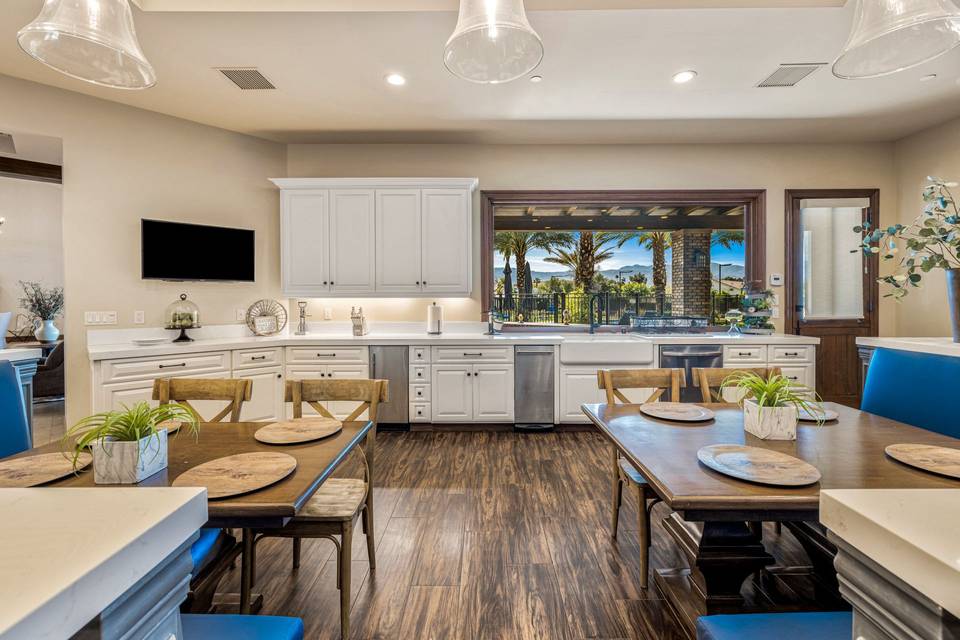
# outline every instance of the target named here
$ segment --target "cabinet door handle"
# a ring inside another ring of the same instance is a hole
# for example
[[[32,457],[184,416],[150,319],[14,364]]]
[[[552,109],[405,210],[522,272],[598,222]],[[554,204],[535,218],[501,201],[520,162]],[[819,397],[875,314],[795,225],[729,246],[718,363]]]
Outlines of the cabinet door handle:
[[[320,377],[324,377],[327,375],[324,373],[320,373]]]
[[[471,376],[471,373],[470,372],[466,372],[466,376],[469,377]]]
[[[482,352],[476,353],[472,353],[464,352],[463,355],[465,357],[482,357],[483,353]]]
[[[159,369],[185,367],[187,363],[183,362],[182,363],[170,364],[162,364],[158,366]]]
[[[323,284],[326,285],[329,283],[326,281],[324,281]]]
[[[260,356],[256,356],[249,358],[253,361],[261,360],[265,360],[267,356],[266,355],[262,355]]]
[[[282,379],[282,374],[278,373],[277,376],[278,379]]]
[[[335,284],[334,281],[331,280],[330,283],[330,285],[334,285]]]
[[[420,281],[416,281],[416,285],[419,286],[420,286]]]
[[[422,283],[425,287],[428,284],[427,281],[423,281]]]

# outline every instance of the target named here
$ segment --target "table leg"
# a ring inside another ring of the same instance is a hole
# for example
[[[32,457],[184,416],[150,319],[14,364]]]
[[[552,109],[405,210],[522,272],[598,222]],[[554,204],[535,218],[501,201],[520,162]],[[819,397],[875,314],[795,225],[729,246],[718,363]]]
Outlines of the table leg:
[[[253,549],[255,534],[253,530],[244,528],[242,532],[241,586],[239,609],[241,614],[250,614],[251,610],[251,593],[252,589],[254,553]]]

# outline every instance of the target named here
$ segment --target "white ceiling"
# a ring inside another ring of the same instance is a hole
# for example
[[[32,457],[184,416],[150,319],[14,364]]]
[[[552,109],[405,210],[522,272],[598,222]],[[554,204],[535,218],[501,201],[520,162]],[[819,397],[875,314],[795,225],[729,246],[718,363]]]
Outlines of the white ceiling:
[[[679,0],[670,6],[765,6],[761,8],[578,10],[582,6],[661,7],[666,0],[528,0],[529,6],[566,10],[530,11],[530,21],[543,38],[547,56],[538,71],[545,79],[537,85],[523,79],[506,85],[479,86],[454,78],[443,68],[440,52],[457,19],[454,11],[412,9],[455,7],[454,0],[275,0],[284,7],[310,6],[310,12],[257,12],[266,0],[188,0],[205,12],[136,11],[137,26],[143,48],[160,78],[156,87],[139,93],[102,89],[60,75],[27,58],[16,46],[15,31],[36,16],[42,0],[6,0],[0,20],[0,72],[282,142],[405,142],[552,143],[853,141],[893,140],[960,114],[960,50],[914,70],[875,80],[842,81],[823,68],[792,89],[760,89],[753,86],[783,62],[831,62],[846,39],[853,7],[838,7],[839,0]],[[240,92],[212,67],[256,65],[279,89],[265,92]],[[674,72],[692,68],[700,73],[695,82],[680,86],[670,82]],[[138,0],[152,9],[184,6],[187,0]],[[388,87],[383,77],[392,71],[408,76],[406,87]],[[375,11],[387,4],[405,11],[386,13]],[[920,83],[920,76],[937,72],[938,79]],[[363,11],[336,12],[346,3]],[[226,6],[246,11],[212,11]]]

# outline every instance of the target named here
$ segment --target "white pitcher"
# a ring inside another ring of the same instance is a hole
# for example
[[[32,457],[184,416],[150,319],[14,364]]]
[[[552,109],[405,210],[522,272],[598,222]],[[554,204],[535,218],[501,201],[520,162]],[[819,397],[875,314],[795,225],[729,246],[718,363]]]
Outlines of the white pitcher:
[[[54,342],[60,337],[60,331],[55,325],[53,320],[44,320],[34,319],[34,335],[39,342]]]

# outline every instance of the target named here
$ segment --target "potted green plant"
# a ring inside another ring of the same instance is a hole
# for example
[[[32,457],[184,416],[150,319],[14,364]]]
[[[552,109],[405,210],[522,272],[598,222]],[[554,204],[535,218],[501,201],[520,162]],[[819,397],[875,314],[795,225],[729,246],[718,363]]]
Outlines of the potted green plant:
[[[852,251],[862,251],[865,256],[879,255],[885,261],[899,259],[898,269],[892,274],[877,279],[893,289],[885,295],[899,301],[920,285],[924,275],[935,269],[945,271],[953,338],[953,342],[960,342],[960,212],[950,190],[958,182],[947,182],[935,177],[927,177],[929,184],[922,191],[924,206],[923,212],[908,225],[897,224],[882,228],[874,228],[869,221],[854,227],[853,231],[861,234],[861,247]]]
[[[78,464],[79,454],[89,447],[93,455],[94,481],[98,484],[130,484],[137,483],[167,467],[168,462],[167,451],[168,427],[178,423],[180,429],[188,429],[196,437],[198,425],[197,416],[183,405],[172,403],[151,408],[145,401],[131,407],[125,406],[120,410],[99,413],[85,418],[72,427],[64,437],[64,443],[72,446],[74,466]]]
[[[19,281],[24,294],[19,301],[22,308],[29,312],[34,321],[34,334],[39,342],[54,342],[59,338],[60,332],[53,322],[62,312],[64,303],[63,289],[59,287],[44,289],[38,282],[29,282]]]
[[[782,375],[776,374],[765,377],[750,371],[741,371],[730,375],[721,383],[721,396],[724,389],[734,387],[740,392],[740,403],[744,412],[744,430],[762,439],[781,440],[795,440],[797,436],[797,427],[800,410],[818,418],[818,423],[822,423],[823,409],[818,397],[807,387],[793,385],[789,379]]]

